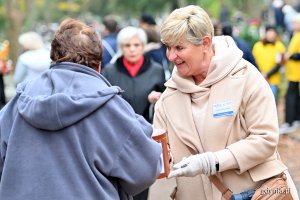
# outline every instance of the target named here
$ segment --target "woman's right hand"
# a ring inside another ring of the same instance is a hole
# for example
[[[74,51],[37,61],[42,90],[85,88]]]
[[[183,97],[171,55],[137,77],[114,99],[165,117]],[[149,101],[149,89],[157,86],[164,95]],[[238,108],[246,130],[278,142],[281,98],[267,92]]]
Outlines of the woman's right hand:
[[[170,172],[168,178],[184,176],[187,177],[192,177],[197,175],[200,174],[212,175],[217,173],[216,165],[217,161],[216,162],[216,157],[213,152],[205,152],[207,153],[196,154],[198,155],[193,155],[183,159],[183,160],[173,166],[174,170]]]
[[[155,104],[157,102],[160,97],[162,93],[161,92],[153,91],[148,95],[148,100],[151,104]]]

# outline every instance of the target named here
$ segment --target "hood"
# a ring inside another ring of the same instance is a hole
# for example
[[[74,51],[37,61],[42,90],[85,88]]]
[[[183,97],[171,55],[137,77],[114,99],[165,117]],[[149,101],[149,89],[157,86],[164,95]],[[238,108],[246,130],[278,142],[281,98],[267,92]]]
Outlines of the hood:
[[[20,58],[19,58],[22,64],[23,63],[29,69],[36,72],[41,72],[49,68],[51,63],[50,55],[50,51],[46,49],[39,49],[37,50],[33,50],[27,51],[21,55],[20,54]]]
[[[37,128],[47,130],[53,130],[53,131],[65,128],[81,120],[99,108],[116,95],[120,94],[121,90],[119,87],[111,86],[104,77],[92,69],[82,65],[72,63],[62,63],[54,65],[41,76],[38,78],[32,81],[19,84],[17,88],[18,102],[18,110],[20,114],[28,123]]]
[[[213,39],[213,47],[215,54],[212,58],[208,71],[207,75],[203,82],[197,86],[194,81],[192,77],[182,77],[178,72],[176,66],[174,68],[172,74],[172,78],[165,83],[166,87],[177,89],[184,93],[194,93],[199,92],[204,89],[209,87],[225,78],[236,66],[238,62],[242,59],[243,54],[241,50],[237,47],[233,39],[229,36],[215,36]]]

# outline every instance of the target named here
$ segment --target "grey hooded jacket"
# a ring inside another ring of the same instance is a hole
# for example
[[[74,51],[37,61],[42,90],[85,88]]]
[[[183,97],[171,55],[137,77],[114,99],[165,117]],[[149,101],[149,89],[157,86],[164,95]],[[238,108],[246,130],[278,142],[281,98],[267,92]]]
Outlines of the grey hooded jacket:
[[[51,65],[50,69],[34,80],[22,83],[18,85],[16,96],[0,111],[0,200],[108,200],[129,199],[133,195],[142,191],[154,182],[160,171],[160,159],[161,149],[160,145],[151,139],[152,126],[140,116],[135,114],[127,102],[120,97],[121,89],[110,85],[102,76],[94,70],[82,65],[67,62]]]

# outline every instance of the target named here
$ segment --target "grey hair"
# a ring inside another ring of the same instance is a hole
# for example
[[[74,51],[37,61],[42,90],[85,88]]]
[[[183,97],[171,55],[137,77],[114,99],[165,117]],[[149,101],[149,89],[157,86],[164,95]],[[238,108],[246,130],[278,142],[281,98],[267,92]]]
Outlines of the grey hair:
[[[162,27],[160,32],[161,36],[161,40],[164,44],[173,46],[177,44],[184,39],[190,42],[195,45],[199,45],[202,44],[202,38],[205,36],[209,36],[212,38],[214,35],[214,29],[213,24],[211,20],[205,10],[198,6],[192,5],[184,7],[174,10],[163,23],[161,27]]]
[[[28,50],[35,50],[40,49],[44,47],[44,43],[41,36],[38,33],[34,32],[27,32],[22,34],[21,34],[18,39],[19,44],[21,44],[23,48],[27,49]]]
[[[147,43],[147,36],[144,30],[140,28],[131,26],[127,26],[120,30],[120,31],[117,36],[117,42],[119,49],[120,50],[121,50],[121,46],[129,40],[136,36],[139,38],[143,45],[144,47]]]

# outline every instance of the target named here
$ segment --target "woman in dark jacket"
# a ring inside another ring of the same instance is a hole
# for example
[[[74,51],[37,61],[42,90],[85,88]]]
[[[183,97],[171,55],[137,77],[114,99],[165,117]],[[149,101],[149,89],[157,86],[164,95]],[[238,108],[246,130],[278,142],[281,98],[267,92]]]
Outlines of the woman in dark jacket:
[[[164,85],[165,80],[164,71],[161,65],[155,62],[148,57],[143,55],[145,46],[147,42],[147,37],[144,31],[140,28],[133,27],[129,26],[122,29],[117,36],[117,42],[120,50],[118,58],[103,69],[101,73],[107,78],[112,85],[116,85],[120,87],[124,90],[123,97],[133,108],[136,113],[142,115],[146,120],[150,122],[152,121],[151,104],[154,104],[158,99],[165,88]]]
[[[147,42],[147,37],[145,32],[140,28],[139,28],[129,26],[122,29],[117,36],[117,41],[120,51],[115,59],[113,57],[112,63],[106,66],[101,72],[109,81],[112,85],[116,85],[124,90],[123,97],[133,108],[136,113],[142,115],[147,121],[152,122],[153,110],[152,105],[158,100],[165,87],[164,88],[165,77],[163,67],[148,57],[143,55],[145,46]],[[148,189],[134,197],[134,200],[147,200],[148,194]]]

